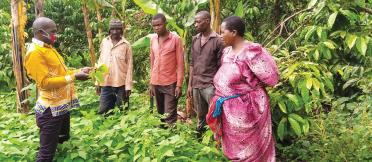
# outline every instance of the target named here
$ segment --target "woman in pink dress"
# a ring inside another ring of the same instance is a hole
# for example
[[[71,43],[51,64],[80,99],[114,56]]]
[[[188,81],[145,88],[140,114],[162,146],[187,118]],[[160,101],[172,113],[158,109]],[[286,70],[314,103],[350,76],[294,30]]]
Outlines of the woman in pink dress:
[[[271,112],[269,102],[269,97],[264,86],[273,86],[277,84],[279,76],[278,70],[275,61],[267,51],[259,44],[249,42],[244,39],[245,25],[240,17],[232,16],[225,19],[221,25],[221,34],[226,47],[224,50],[221,62],[222,65],[216,74],[213,81],[216,89],[215,95],[211,101],[211,106],[207,118],[207,123],[215,134],[215,139],[221,142],[223,151],[226,157],[233,161],[258,161],[262,162],[275,161],[275,143],[272,134]]]

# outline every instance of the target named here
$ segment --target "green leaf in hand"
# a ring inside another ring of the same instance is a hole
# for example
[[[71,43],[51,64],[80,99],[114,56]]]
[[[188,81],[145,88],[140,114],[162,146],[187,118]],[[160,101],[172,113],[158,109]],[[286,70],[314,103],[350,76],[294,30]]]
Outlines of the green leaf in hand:
[[[89,74],[91,78],[99,83],[105,82],[104,81],[104,75],[108,73],[109,71],[109,69],[106,64],[100,64],[102,65],[97,66],[99,65],[96,65],[92,72]]]

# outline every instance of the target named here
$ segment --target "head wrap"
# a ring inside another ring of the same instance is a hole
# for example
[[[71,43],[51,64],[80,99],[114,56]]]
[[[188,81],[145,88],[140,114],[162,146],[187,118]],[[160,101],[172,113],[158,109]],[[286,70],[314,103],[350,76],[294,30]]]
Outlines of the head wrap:
[[[122,29],[123,28],[123,24],[120,20],[116,19],[112,19],[109,23],[109,29],[119,29],[117,28]]]

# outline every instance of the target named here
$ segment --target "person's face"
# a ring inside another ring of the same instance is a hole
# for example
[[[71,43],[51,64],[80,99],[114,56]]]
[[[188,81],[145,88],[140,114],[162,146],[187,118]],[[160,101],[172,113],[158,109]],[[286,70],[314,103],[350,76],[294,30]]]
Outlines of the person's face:
[[[221,35],[223,39],[223,44],[224,42],[225,46],[231,46],[234,42],[235,38],[237,34],[237,31],[235,30],[232,31],[227,29],[226,27],[226,23],[224,21],[221,25],[220,30]]]
[[[152,26],[154,31],[159,35],[163,35],[166,31],[166,29],[165,22],[164,22],[160,19],[154,19],[156,20],[152,20]]]
[[[111,38],[111,39],[115,39],[116,40],[120,39],[123,33],[123,32],[121,28],[113,28],[109,30]]]
[[[41,39],[41,41],[45,42],[45,43],[53,45],[56,41],[57,37],[57,28],[55,23],[53,22],[51,22],[47,24],[43,29],[39,29],[39,39]]]
[[[199,32],[203,32],[205,31],[209,28],[210,28],[209,24],[209,20],[204,18],[202,15],[197,15],[195,18],[195,20],[194,25],[197,31]]]

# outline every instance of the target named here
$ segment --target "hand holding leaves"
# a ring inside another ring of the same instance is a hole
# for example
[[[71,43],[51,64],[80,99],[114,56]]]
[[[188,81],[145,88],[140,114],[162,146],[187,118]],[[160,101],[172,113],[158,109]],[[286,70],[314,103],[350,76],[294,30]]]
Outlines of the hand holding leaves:
[[[83,73],[89,74],[90,72],[93,68],[91,67],[83,67],[85,68],[81,68],[80,71],[85,72]]]
[[[85,67],[81,69],[79,69],[81,70],[75,73],[75,79],[78,80],[84,80],[82,81],[89,79],[89,74],[92,69],[91,67]]]
[[[109,71],[109,69],[106,64],[102,64],[98,66],[97,63],[95,67],[92,71],[91,71],[89,75],[91,78],[99,83],[102,83],[104,80],[104,75],[108,73]]]

